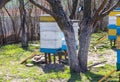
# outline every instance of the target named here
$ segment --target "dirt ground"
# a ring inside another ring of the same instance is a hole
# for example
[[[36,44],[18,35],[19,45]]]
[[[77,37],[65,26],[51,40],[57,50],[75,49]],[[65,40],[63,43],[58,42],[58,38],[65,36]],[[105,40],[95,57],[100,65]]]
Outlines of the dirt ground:
[[[91,61],[91,64],[98,64],[94,66],[98,67],[97,66],[99,67],[100,66],[105,66],[103,65],[108,64],[115,66],[116,64],[116,55],[117,55],[115,50],[111,50],[113,49],[104,51],[104,53],[101,53],[103,54],[89,52],[88,60],[89,64]]]

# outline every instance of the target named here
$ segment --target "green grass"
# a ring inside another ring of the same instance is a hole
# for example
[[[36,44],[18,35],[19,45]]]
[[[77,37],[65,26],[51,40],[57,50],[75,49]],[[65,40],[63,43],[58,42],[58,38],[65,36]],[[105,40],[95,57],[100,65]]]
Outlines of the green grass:
[[[21,47],[21,44],[13,44],[2,46],[0,49],[0,82],[48,82],[46,81],[53,82],[58,82],[56,81],[63,82],[61,81],[68,82],[96,82],[102,78],[102,77],[111,72],[111,71],[116,69],[114,65],[112,65],[106,64],[105,66],[97,67],[93,67],[91,70],[84,74],[82,73],[77,75],[73,73],[74,74],[71,74],[68,66],[64,66],[64,70],[60,71],[62,70],[54,71],[56,70],[52,69],[46,72],[42,67],[42,65],[39,66],[35,65],[32,67],[27,67],[23,64],[20,64],[21,61],[32,54],[36,51],[37,51],[37,54],[40,54],[39,50],[39,46],[37,46],[31,45],[32,43],[31,44],[30,42],[29,47],[27,50],[23,50]],[[104,53],[105,50],[107,50],[111,49],[109,45],[110,44],[106,44],[107,41],[107,43],[109,42],[106,38],[105,41],[100,43],[101,44],[103,44],[104,45],[97,48],[97,53]],[[96,33],[92,35],[92,39],[90,49],[91,50],[96,53],[94,50],[93,46],[97,39],[104,35],[106,33]],[[117,82],[118,80],[118,73],[114,73],[108,79],[107,78],[108,82]],[[88,63],[91,64],[93,64],[93,61],[92,61]],[[29,60],[27,61],[30,63],[31,60]],[[39,45],[39,42],[34,42],[37,43]]]

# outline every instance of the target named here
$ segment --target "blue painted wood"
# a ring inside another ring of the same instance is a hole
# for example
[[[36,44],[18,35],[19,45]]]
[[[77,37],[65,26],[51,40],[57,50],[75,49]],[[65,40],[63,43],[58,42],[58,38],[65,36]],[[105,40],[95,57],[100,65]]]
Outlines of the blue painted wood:
[[[116,40],[117,36],[108,35],[108,39],[111,40]]]
[[[120,7],[116,8],[113,10],[120,10]]]
[[[117,26],[114,24],[109,24],[108,27],[110,29],[116,29]]]
[[[117,63],[120,63],[120,50],[117,50]]]
[[[120,35],[120,26],[117,26],[117,35]]]
[[[46,53],[57,54],[57,52],[63,51],[62,50],[61,48],[56,49],[44,48],[40,48],[40,52]]]

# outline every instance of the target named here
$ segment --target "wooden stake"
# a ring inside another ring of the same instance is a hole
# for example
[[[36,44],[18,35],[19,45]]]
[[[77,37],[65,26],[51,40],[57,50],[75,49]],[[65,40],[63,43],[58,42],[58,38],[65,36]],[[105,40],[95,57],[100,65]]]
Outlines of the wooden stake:
[[[56,62],[56,56],[55,55],[57,54],[54,54],[54,65]]]
[[[65,61],[67,58],[67,51],[66,50],[64,51],[65,55]]]
[[[116,43],[116,42],[115,38],[114,41],[114,47]]]
[[[59,63],[61,63],[62,56],[60,55],[62,55],[59,51],[58,55],[59,59]]]
[[[51,54],[49,53],[48,55],[49,63],[51,63]]]
[[[110,46],[112,46],[112,40],[110,40]]]
[[[47,65],[47,55],[49,54],[45,53],[45,62]]]
[[[101,79],[97,82],[101,82],[107,78],[112,74],[117,71],[115,70],[113,70],[113,71],[109,73],[109,74],[105,76]]]

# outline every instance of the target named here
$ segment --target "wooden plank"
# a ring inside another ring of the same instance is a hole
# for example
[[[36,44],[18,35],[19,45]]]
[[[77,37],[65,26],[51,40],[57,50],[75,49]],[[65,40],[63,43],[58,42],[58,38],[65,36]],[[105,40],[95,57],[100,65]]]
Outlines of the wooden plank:
[[[32,54],[32,55],[26,58],[22,61],[19,63],[22,64],[28,60],[29,59],[35,56],[37,54]]]

